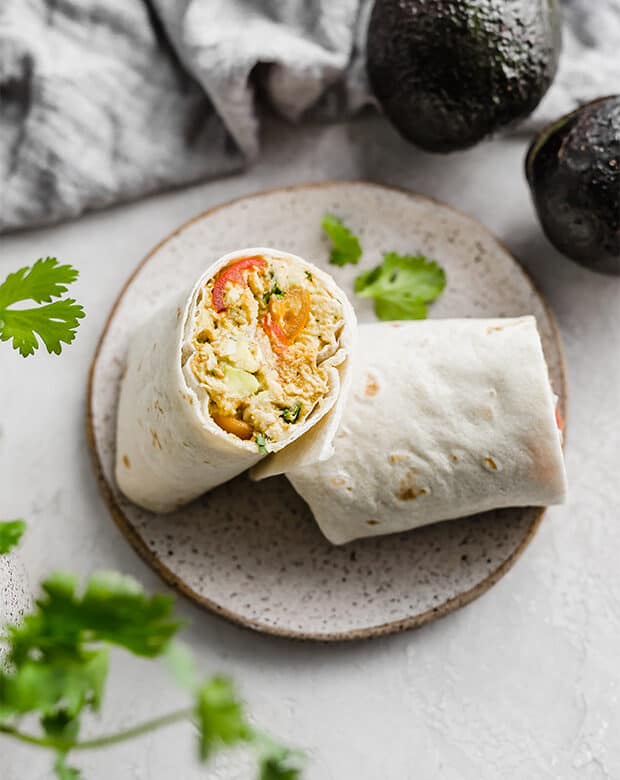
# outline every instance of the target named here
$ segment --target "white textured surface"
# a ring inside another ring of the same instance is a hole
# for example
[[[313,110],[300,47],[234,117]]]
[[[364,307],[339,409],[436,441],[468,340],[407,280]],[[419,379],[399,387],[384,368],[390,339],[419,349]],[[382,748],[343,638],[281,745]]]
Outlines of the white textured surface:
[[[54,253],[83,269],[75,292],[89,312],[77,341],[61,360],[41,356],[25,362],[0,344],[0,476],[3,515],[28,517],[32,526],[23,546],[31,581],[59,565],[85,571],[110,566],[133,573],[149,587],[162,587],[113,526],[97,491],[88,458],[83,426],[86,371],[110,304],[133,264],[166,232],[207,206],[264,187],[326,177],[366,177],[402,185],[440,197],[484,221],[527,264],[556,311],[566,347],[571,393],[567,460],[571,495],[567,507],[552,509],[527,553],[498,585],[471,606],[417,632],[350,646],[306,646],[251,634],[180,602],[181,611],[194,621],[187,635],[205,669],[221,669],[236,675],[257,721],[310,752],[309,780],[603,780],[620,778],[620,511],[617,482],[620,446],[620,280],[595,275],[560,258],[546,243],[535,220],[522,175],[523,143],[513,140],[487,144],[467,153],[443,158],[424,155],[403,144],[380,120],[298,131],[269,127],[264,160],[247,174],[105,212],[65,226],[3,239],[0,276],[40,255]],[[179,727],[129,746],[82,758],[87,780],[247,779],[248,773],[229,760],[209,775],[192,763],[190,729]],[[128,659],[115,663],[101,728],[116,727],[169,707],[175,697],[164,673]],[[1,780],[49,780],[46,758],[1,740]]]

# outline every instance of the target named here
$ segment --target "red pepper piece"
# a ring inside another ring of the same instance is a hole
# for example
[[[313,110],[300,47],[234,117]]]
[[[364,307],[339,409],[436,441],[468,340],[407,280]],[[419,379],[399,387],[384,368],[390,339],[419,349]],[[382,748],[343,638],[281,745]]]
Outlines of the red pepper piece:
[[[246,285],[245,272],[254,268],[261,268],[265,266],[266,262],[264,258],[257,256],[252,257],[243,258],[222,270],[215,282],[212,293],[213,306],[216,312],[220,312],[226,310],[226,305],[224,299],[225,290],[227,283],[231,282],[235,284]]]

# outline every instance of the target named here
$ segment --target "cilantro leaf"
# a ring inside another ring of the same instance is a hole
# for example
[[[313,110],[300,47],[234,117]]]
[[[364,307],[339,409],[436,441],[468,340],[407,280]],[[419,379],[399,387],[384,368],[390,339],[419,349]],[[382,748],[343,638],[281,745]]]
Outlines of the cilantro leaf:
[[[275,742],[267,735],[260,732],[254,732],[252,738],[258,748],[259,756],[259,780],[298,780],[305,765],[304,755],[299,751],[290,749]]]
[[[445,272],[435,261],[429,260],[422,255],[401,255],[394,252],[384,253],[383,263],[370,271],[362,273],[356,278],[354,286],[355,293],[360,297],[373,298],[376,316],[382,320],[425,319],[427,315],[427,304],[435,300],[445,288],[446,280]]]
[[[264,434],[259,432],[256,436],[255,440],[257,445],[258,451],[264,454],[268,454],[269,450],[267,447],[267,439]]]
[[[26,529],[26,523],[22,520],[14,520],[0,522],[0,554],[5,554],[18,544],[22,536]]]
[[[362,249],[359,240],[344,224],[341,219],[332,214],[325,214],[321,224],[323,229],[329,237],[333,245],[330,252],[330,264],[342,267],[348,263],[357,264],[362,254]]]
[[[26,300],[32,300],[38,303],[49,302],[55,297],[59,297],[67,291],[67,285],[72,283],[78,278],[79,272],[70,265],[59,265],[56,258],[48,257],[44,259],[39,259],[31,267],[26,266],[13,273],[9,274],[5,280],[0,286],[0,310],[14,303]]]
[[[41,338],[50,354],[60,354],[62,350],[62,343],[69,344],[74,340],[79,322],[85,315],[81,306],[77,304],[74,299],[66,299],[48,304],[35,309],[5,310],[0,313],[0,341],[7,341],[13,338],[13,348],[19,351],[22,356],[26,357],[33,354],[39,346],[36,334]]]
[[[66,756],[62,753],[58,753],[54,767],[54,771],[58,780],[82,780],[83,776],[79,770],[68,766],[66,762]]]
[[[302,403],[298,402],[293,406],[284,408],[280,416],[286,423],[292,424],[296,423],[299,417],[302,407]]]
[[[81,613],[76,616],[82,620],[82,630],[90,630],[94,638],[121,646],[138,656],[155,657],[164,652],[172,638],[182,626],[182,622],[172,616],[174,600],[171,596],[161,594],[149,596],[134,578],[114,572],[100,572],[89,578],[81,603]]]
[[[75,337],[79,322],[85,315],[82,307],[70,298],[52,302],[52,298],[58,298],[67,292],[68,287],[78,276],[78,271],[69,265],[60,265],[54,257],[36,260],[32,267],[26,266],[9,275],[0,286],[0,341],[12,340],[12,346],[24,357],[31,355],[39,348],[38,334],[50,353],[60,354],[63,343],[70,344]],[[7,308],[13,304],[29,300],[45,305],[34,308]]]
[[[42,717],[42,725],[50,737],[63,742],[77,734],[80,725],[75,722],[84,707],[97,711],[100,706],[108,669],[108,650],[84,651],[72,651],[68,648],[51,654],[49,650],[41,657],[25,658],[15,665],[15,669],[8,673],[0,673],[0,720],[30,713],[39,713]]]
[[[216,748],[222,745],[231,745],[248,739],[251,734],[249,727],[245,720],[241,704],[237,698],[231,680],[216,675],[198,689],[195,712],[200,734],[199,752],[201,760],[205,761]]]
[[[120,646],[139,656],[154,657],[163,653],[182,624],[171,617],[173,599],[165,595],[148,596],[134,579],[114,572],[96,573],[89,579],[81,596],[78,591],[76,577],[60,572],[52,575],[42,583],[43,596],[36,602],[36,610],[24,618],[23,623],[10,629],[11,647],[11,659],[18,662],[37,649],[79,648],[86,643],[107,642]]]
[[[80,722],[78,717],[68,710],[60,707],[49,713],[45,714],[41,717],[41,724],[44,731],[47,736],[60,741],[71,743],[76,741],[79,733]],[[102,688],[100,686],[98,700],[102,699]]]
[[[282,754],[278,756],[273,755],[269,757],[260,759],[260,780],[299,780],[303,767],[302,762],[298,760],[297,755],[299,754],[282,747]]]

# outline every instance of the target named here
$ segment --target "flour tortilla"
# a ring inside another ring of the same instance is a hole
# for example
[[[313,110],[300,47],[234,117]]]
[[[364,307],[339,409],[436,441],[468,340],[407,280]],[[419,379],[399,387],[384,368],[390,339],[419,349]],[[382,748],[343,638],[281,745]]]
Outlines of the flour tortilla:
[[[209,267],[192,288],[158,312],[138,330],[131,342],[119,402],[117,425],[116,477],[120,490],[133,502],[155,512],[171,512],[261,461],[262,476],[282,473],[288,469],[310,464],[329,458],[333,452],[333,441],[342,411],[342,403],[350,383],[351,359],[356,340],[356,318],[349,301],[329,275],[297,256],[269,248],[254,247],[236,251],[226,255]],[[191,317],[200,291],[205,282],[235,260],[253,255],[265,255],[289,261],[312,273],[342,303],[344,318],[339,351],[331,359],[329,393],[305,420],[292,428],[291,435],[278,442],[270,443],[271,455],[260,454],[254,441],[244,441],[222,430],[212,419],[186,376],[182,366],[183,345],[189,343]]]
[[[287,472],[288,479],[309,505],[323,533],[333,544],[342,544],[358,538],[407,530],[423,525],[501,507],[551,505],[565,501],[566,485],[560,434],[555,421],[555,402],[534,317],[488,320],[432,320],[420,322],[361,325],[359,330],[360,350],[354,366],[352,390],[335,441],[336,453],[330,461]]]

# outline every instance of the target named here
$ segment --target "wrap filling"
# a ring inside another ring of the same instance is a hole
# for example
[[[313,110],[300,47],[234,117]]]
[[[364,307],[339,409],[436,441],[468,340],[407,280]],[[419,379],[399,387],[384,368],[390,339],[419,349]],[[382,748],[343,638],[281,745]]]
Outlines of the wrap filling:
[[[297,262],[264,254],[235,260],[202,286],[193,308],[183,356],[185,373],[213,421],[226,432],[244,440],[253,440],[261,451],[269,451],[268,443],[282,441],[321,404],[331,391],[330,368],[345,358],[339,354],[339,337],[344,324],[343,306],[317,276]]]

